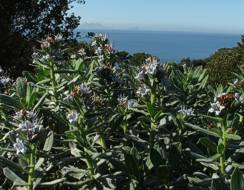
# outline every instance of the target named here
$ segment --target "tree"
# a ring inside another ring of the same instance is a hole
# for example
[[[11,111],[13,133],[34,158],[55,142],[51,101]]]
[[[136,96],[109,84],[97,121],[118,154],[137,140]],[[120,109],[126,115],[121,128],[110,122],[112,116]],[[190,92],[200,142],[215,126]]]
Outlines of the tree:
[[[64,38],[68,38],[73,35],[73,31],[79,24],[79,18],[73,14],[68,14],[71,7],[70,4],[76,0],[5,0],[0,0],[0,57],[1,61],[0,64],[3,69],[10,71],[13,76],[20,75],[23,69],[28,69],[31,61],[31,56],[33,47],[37,45],[37,41],[50,35],[62,34]]]
[[[225,84],[235,78],[232,77],[234,77],[233,72],[237,72],[238,68],[238,67],[240,64],[240,55],[236,48],[224,48],[219,50],[216,53],[210,57],[208,62],[207,63],[206,67],[208,71],[210,78],[210,82],[215,83],[220,83]]]
[[[241,63],[239,64],[243,66],[244,64],[244,35],[241,36],[241,41],[237,43],[238,47],[237,45],[237,50],[240,55],[240,61]]]

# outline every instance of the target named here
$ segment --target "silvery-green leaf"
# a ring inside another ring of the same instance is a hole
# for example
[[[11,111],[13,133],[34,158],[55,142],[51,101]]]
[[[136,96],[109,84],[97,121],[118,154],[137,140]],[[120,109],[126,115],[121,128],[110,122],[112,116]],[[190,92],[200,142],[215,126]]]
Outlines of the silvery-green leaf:
[[[53,145],[54,140],[54,136],[53,131],[50,131],[47,135],[45,143],[43,149],[44,151],[49,152],[51,149]]]
[[[27,182],[26,182],[22,179],[10,169],[8,168],[4,168],[3,171],[4,175],[10,180],[13,182],[14,186],[23,186],[27,185]]]

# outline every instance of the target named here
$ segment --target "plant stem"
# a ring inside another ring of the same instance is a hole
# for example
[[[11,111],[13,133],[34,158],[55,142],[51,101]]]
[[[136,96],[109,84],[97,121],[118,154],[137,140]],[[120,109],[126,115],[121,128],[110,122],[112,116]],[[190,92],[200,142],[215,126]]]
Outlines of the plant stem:
[[[33,145],[31,145],[31,151],[29,161],[29,166],[28,181],[28,185],[27,190],[33,190],[34,175],[34,171],[35,163],[34,164],[35,160],[35,146]]]
[[[50,65],[50,77],[52,82],[52,86],[54,97],[56,102],[58,102],[57,89],[57,85],[55,75],[54,68],[54,64],[51,60]]]
[[[155,132],[152,128],[150,131],[149,142],[150,147],[150,151],[153,149],[154,145]]]
[[[128,122],[126,122],[128,121],[124,122],[123,126],[123,130],[124,134],[126,134],[128,130]]]
[[[151,90],[151,94],[150,99],[152,107],[153,106],[155,106],[156,100],[156,96],[155,87],[153,86]]]
[[[223,156],[221,154],[220,161],[220,168],[221,166],[220,171],[223,176],[224,174],[225,176],[225,160]]]
[[[225,172],[226,165],[225,164],[225,157],[226,143],[226,139],[224,133],[222,139],[222,140],[224,147],[224,149],[220,157],[220,171],[223,176],[225,176],[226,173]]]
[[[225,162],[225,154],[227,141],[226,139],[226,135],[225,137],[227,127],[226,126],[226,122],[223,122],[222,124],[221,131],[222,129],[221,141],[223,142],[221,142],[223,146],[223,149],[220,154],[221,154],[220,157],[220,172],[222,176],[225,176],[226,175],[225,170],[226,167]],[[226,118],[223,120],[226,121]]]
[[[151,117],[151,129],[156,129],[157,126],[154,120],[154,117],[156,113],[155,114],[156,99],[156,87],[154,83],[151,88],[150,101],[153,111],[153,112],[150,117]]]
[[[154,83],[153,82],[151,89],[150,102],[153,110],[153,114],[149,117],[152,117],[150,118],[151,122],[150,127],[150,135],[149,139],[150,143],[150,150],[152,149],[154,145],[155,131],[157,127],[156,121],[155,121],[154,117],[156,113],[155,114],[156,98],[156,87]]]

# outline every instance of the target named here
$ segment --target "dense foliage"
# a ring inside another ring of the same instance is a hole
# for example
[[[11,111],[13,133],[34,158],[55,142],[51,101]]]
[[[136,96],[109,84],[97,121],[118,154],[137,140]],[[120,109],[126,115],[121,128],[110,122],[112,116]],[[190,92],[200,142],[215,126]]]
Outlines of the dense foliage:
[[[190,58],[182,59],[181,64],[184,64],[191,67],[195,67],[202,66],[207,69],[207,71],[209,75],[209,82],[214,85],[215,84],[227,84],[228,82],[232,82],[235,78],[235,77],[234,73],[238,72],[238,67],[243,67],[244,59],[243,54],[244,56],[244,36],[241,37],[241,42],[238,42],[236,47],[230,48],[224,48],[220,49],[207,58],[206,59],[192,60]]]
[[[0,60],[1,58],[0,66],[6,70],[13,76],[19,76],[23,70],[30,70],[31,56],[33,52],[33,47],[37,45],[37,41],[50,35],[54,35],[60,33],[66,38],[72,36],[74,30],[79,24],[79,18],[70,12],[71,4],[74,0],[1,0],[0,3]]]
[[[222,189],[240,190],[244,189],[243,168],[243,117],[244,93],[243,88],[244,74],[238,75],[235,83],[216,87],[208,85],[208,75],[205,68],[177,67],[170,65],[162,65],[153,57],[147,58],[143,64],[132,64],[112,49],[106,36],[102,35],[94,35],[86,48],[68,45],[60,36],[52,36],[41,42],[41,48],[33,54],[35,74],[25,72],[23,77],[19,78],[14,82],[8,79],[2,71],[1,81],[0,108],[0,126],[1,130],[0,139],[0,184],[3,189],[141,189],[189,189],[193,190]]]

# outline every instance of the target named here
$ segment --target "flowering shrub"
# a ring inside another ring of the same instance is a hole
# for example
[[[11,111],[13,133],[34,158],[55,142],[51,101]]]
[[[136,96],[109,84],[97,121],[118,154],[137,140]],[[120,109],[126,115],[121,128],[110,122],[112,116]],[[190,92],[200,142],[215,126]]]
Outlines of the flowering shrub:
[[[243,89],[241,85],[244,75],[240,76],[235,83],[224,86],[214,87],[208,85],[208,76],[205,69],[185,67],[172,69],[171,65],[161,65],[155,57],[147,58],[144,65],[134,65],[125,60],[119,62],[115,62],[116,51],[111,46],[106,35],[93,35],[89,45],[89,51],[84,47],[74,48],[69,46],[60,36],[50,37],[41,42],[42,49],[36,51],[33,56],[36,70],[35,74],[26,72],[22,78],[18,78],[15,82],[8,80],[9,85],[2,85],[0,97],[0,121],[1,125],[0,144],[0,180],[1,188],[10,189],[161,189],[223,189],[240,190],[244,188],[244,181],[242,172],[243,144]]]

